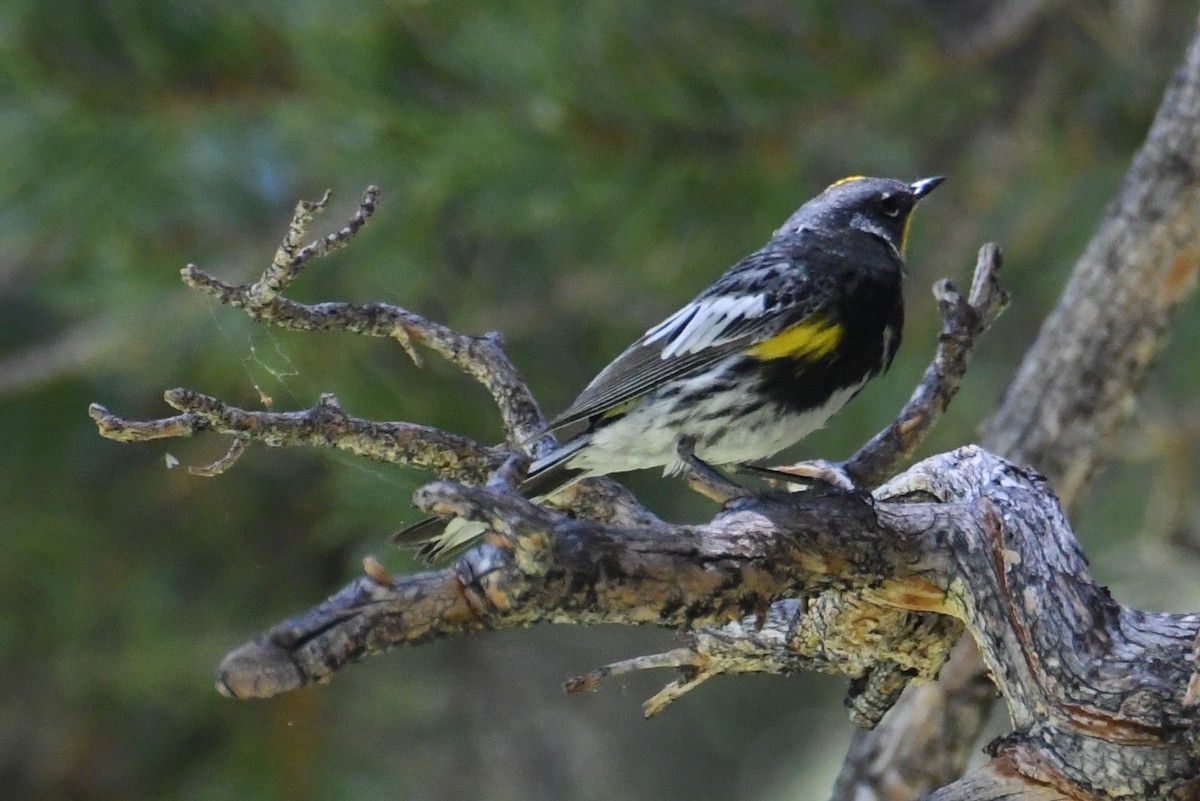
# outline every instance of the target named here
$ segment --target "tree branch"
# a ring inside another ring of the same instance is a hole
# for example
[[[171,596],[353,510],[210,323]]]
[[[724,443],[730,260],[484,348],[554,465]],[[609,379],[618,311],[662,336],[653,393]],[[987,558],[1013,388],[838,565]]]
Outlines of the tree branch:
[[[89,414],[96,422],[102,436],[122,442],[132,442],[190,436],[195,433],[209,431],[233,436],[235,443],[257,442],[273,447],[304,445],[337,448],[378,462],[411,464],[429,469],[446,478],[478,483],[483,481],[504,462],[508,452],[481,446],[469,439],[436,429],[411,423],[369,421],[346,414],[333,394],[324,394],[313,408],[299,412],[268,412],[250,411],[229,405],[218,399],[188,389],[172,389],[164,393],[165,402],[183,414],[152,421],[130,421],[117,417],[98,404],[89,406]],[[214,474],[207,468],[195,468],[202,474]]]
[[[421,359],[412,344],[428,347],[483,384],[498,405],[508,441],[517,447],[539,436],[544,428],[544,417],[522,378],[505,353],[498,332],[479,337],[467,336],[402,308],[383,303],[360,305],[333,302],[308,305],[286,299],[282,294],[310,261],[347,245],[373,215],[380,191],[374,186],[368,188],[358,211],[342,229],[297,250],[311,223],[313,214],[323,210],[331,196],[327,193],[320,201],[299,203],[288,232],[271,265],[255,283],[243,286],[229,285],[189,264],[180,272],[184,283],[213,297],[225,305],[243,309],[253,320],[292,330],[311,331],[337,330],[367,336],[393,338],[420,367]],[[545,439],[534,444],[541,448],[551,447],[554,441]]]
[[[910,642],[914,629],[937,629],[939,643],[954,626],[947,621],[884,608],[832,589],[808,600],[802,608],[787,604],[772,615],[765,600],[751,620],[714,630],[695,629],[691,636],[692,660],[706,668],[688,671],[688,679],[647,709],[653,711],[719,672],[748,672],[747,649],[757,641],[762,664],[830,670],[853,677],[847,703],[857,724],[874,727],[913,677],[932,677],[945,657],[945,647],[931,650],[922,668],[906,657],[888,658],[890,651],[922,650]],[[443,431],[406,423],[377,423],[347,416],[333,395],[325,395],[313,410],[286,413],[246,411],[193,391],[178,389],[165,393],[166,402],[184,414],[153,421],[124,421],[96,404],[89,409],[103,435],[123,442],[189,435],[201,430],[232,435],[229,453],[210,465],[188,468],[193,474],[211,476],[231,469],[250,441],[275,446],[303,444],[337,447],[377,461],[406,463],[431,469],[443,478],[481,485],[501,466],[505,454]],[[304,330],[344,330],[365,335],[392,336],[402,330],[406,339],[434,342],[459,365],[499,390],[493,395],[513,419],[532,406],[519,399],[530,397],[494,338],[471,339],[391,305],[322,304],[311,306],[292,302],[282,295],[309,260],[349,241],[375,208],[376,190],[370,188],[356,217],[339,231],[300,250],[299,243],[314,214],[328,201],[301,203],[271,266],[255,284],[232,288],[190,266],[184,271],[185,282],[266,323]],[[934,361],[898,420],[847,461],[847,468],[863,487],[875,483],[913,452],[945,409],[958,386],[978,337],[1008,302],[999,284],[1000,251],[992,244],[981,248],[968,301],[947,281],[940,282],[934,290],[945,319]],[[616,482],[593,479],[554,499],[557,504],[587,518],[623,526],[653,526],[660,523]],[[866,618],[872,621],[877,653],[863,659],[861,644],[851,639],[839,647],[827,635],[827,630],[852,630]],[[790,636],[806,632],[810,650],[819,644],[824,657],[818,660],[797,657]],[[765,619],[789,636],[758,635]],[[492,347],[481,355],[471,352],[480,341]]]
[[[862,726],[874,726],[912,679],[935,676],[960,628],[952,618],[891,607],[840,586],[816,588],[801,600],[775,592],[755,594],[722,608],[702,581],[690,607],[672,596],[656,603],[678,606],[674,623],[689,627],[689,648],[604,669],[573,684],[576,688],[594,686],[600,676],[637,667],[675,665],[682,677],[648,703],[649,715],[717,673],[780,672],[806,668],[843,673],[853,678],[848,699],[852,718]],[[302,444],[336,447],[376,461],[406,463],[429,468],[440,476],[484,488],[432,485],[418,494],[418,502],[436,513],[472,515],[489,508],[482,522],[498,526],[494,514],[501,497],[512,496],[513,464],[506,453],[445,432],[408,423],[378,423],[346,415],[334,395],[325,394],[314,408],[300,412],[248,411],[188,389],[165,392],[166,402],[182,414],[151,421],[125,421],[96,404],[89,409],[103,435],[123,442],[186,436],[206,431],[233,437],[228,454],[209,465],[189,469],[197,475],[215,475],[233,467],[249,442],[278,447]],[[182,273],[186,283],[264,323],[300,330],[341,330],[362,335],[393,337],[411,351],[413,341],[429,345],[493,390],[511,441],[541,426],[541,413],[495,337],[470,338],[400,308],[384,304],[297,304],[282,295],[310,261],[350,242],[376,208],[377,191],[370,188],[356,216],[339,231],[304,247],[299,246],[312,220],[329,199],[300,204],[273,261],[256,283],[232,287],[190,265]],[[934,287],[945,321],[935,358],[900,419],[861,449],[846,465],[861,484],[875,483],[915,450],[953,396],[978,338],[1007,302],[998,280],[1000,250],[991,244],[980,251],[969,301],[946,280]],[[669,531],[615,482],[594,480],[555,500],[584,518],[622,530]],[[298,637],[326,672],[372,649],[370,613],[357,618],[356,628],[334,641]],[[533,531],[538,548],[502,546],[477,557],[503,561],[506,547],[515,555],[517,569],[533,577],[549,569],[529,555],[547,553],[548,513],[512,497],[512,519],[538,519],[547,524]],[[469,584],[495,567],[467,562],[436,578],[414,579],[419,590],[405,590],[406,602],[419,603],[432,596],[440,609],[447,581]],[[238,678],[236,686],[253,694],[326,678],[328,674],[292,675],[280,665],[263,665],[263,678]],[[391,580],[377,562],[367,562],[368,585],[354,584],[343,593],[352,602]],[[452,614],[446,627],[427,626],[416,638],[457,634],[466,619]],[[655,612],[642,609],[595,619],[639,622]],[[314,611],[341,619],[341,606]],[[517,618],[508,622],[524,626],[541,618]],[[390,617],[387,607],[375,604],[372,613]],[[485,492],[488,503],[468,499]]]
[[[1194,293],[1200,254],[1195,232],[1200,213],[1200,26],[1180,66],[1171,81],[1150,130],[1097,231],[1077,263],[1062,296],[1021,365],[1002,402],[984,426],[981,444],[1016,462],[1033,466],[1045,474],[1068,509],[1077,504],[1095,471],[1111,455],[1107,445],[1126,422],[1148,370],[1161,351],[1181,304]],[[940,710],[948,719],[964,723],[959,742],[975,742],[988,715],[988,680],[982,664],[967,651],[946,669],[973,678],[907,695],[877,730],[857,733],[832,801],[905,801],[932,791],[948,776],[962,775],[970,748],[940,748],[942,735],[927,723],[930,708]]]
[[[370,186],[353,218],[337,231],[301,247],[315,214],[324,211],[331,197],[328,191],[319,201],[300,201],[271,263],[255,283],[238,286],[228,284],[190,264],[181,271],[183,283],[233,308],[241,308],[257,322],[297,331],[337,331],[396,340],[419,367],[421,360],[413,344],[428,347],[483,384],[497,405],[509,445],[537,457],[555,446],[553,437],[544,433],[545,421],[537,403],[504,350],[501,335],[468,336],[398,306],[382,303],[358,304],[331,302],[309,305],[289,300],[283,294],[311,261],[349,244],[376,211],[379,189]],[[256,412],[240,409],[190,390],[178,389],[165,392],[165,401],[185,414],[149,421],[122,420],[97,403],[88,408],[102,436],[125,442],[187,436],[206,430],[235,436],[226,456],[210,465],[188,468],[193,474],[211,476],[231,468],[250,441],[277,447],[300,444],[333,446],[377,461],[403,463],[431,470],[443,478],[481,484],[502,463],[506,453],[437,429],[403,422],[380,423],[345,415],[333,394],[325,394],[315,408],[299,413]],[[594,479],[577,484],[555,502],[595,518],[631,522],[655,519],[622,486],[608,479]]]
[[[1121,607],[1092,580],[1061,508],[1042,478],[975,447],[925,460],[880,489],[874,502],[852,494],[775,493],[738,499],[708,525],[625,528],[576,519],[526,501],[506,489],[434,483],[417,493],[423,509],[492,523],[489,542],[463,556],[450,568],[382,582],[362,577],[319,607],[280,624],[229,655],[220,668],[220,689],[235,697],[261,697],[327,679],[338,666],[395,645],[416,644],[464,632],[545,623],[652,623],[674,627],[743,621],[765,605],[834,587],[885,608],[950,616],[967,626],[1007,703],[1016,731],[991,749],[996,761],[1028,786],[1049,785],[1069,797],[1158,797],[1190,787],[1200,769],[1189,735],[1192,718],[1182,702],[1194,668],[1192,645],[1200,629],[1200,616],[1146,613]],[[721,650],[722,669],[713,671],[699,649],[649,660],[636,667],[673,666],[696,672],[782,671],[819,661],[825,668],[848,669],[825,649],[847,647],[859,660],[896,661],[919,675],[936,670],[958,631],[933,625],[915,628],[898,651],[877,638],[872,615],[863,615],[856,624],[846,617],[814,639],[794,632],[787,643],[793,662],[764,664],[761,645],[751,636],[739,662],[734,648]],[[678,692],[678,683],[654,700],[658,705]]]
[[[935,355],[913,395],[893,423],[870,440],[842,465],[858,486],[876,486],[914,453],[949,405],[965,373],[977,339],[999,316],[1008,305],[1009,297],[1000,284],[999,275],[1002,259],[999,247],[990,243],[983,246],[979,252],[968,298],[964,299],[949,280],[944,279],[936,284],[933,291],[944,321]]]
[[[1183,700],[1197,664],[1192,652],[1200,621],[1193,615],[1154,615],[1122,608],[1091,580],[1060,507],[1041,478],[973,447],[926,460],[873,494],[776,493],[736,499],[707,526],[669,526],[632,504],[606,518],[610,496],[595,504],[596,520],[530,504],[512,491],[507,453],[424,427],[350,419],[330,396],[307,413],[246,412],[182,389],[167,395],[182,415],[141,423],[123,421],[93,406],[102,433],[115,438],[150,438],[213,430],[234,436],[234,446],[209,472],[231,467],[246,442],[334,444],[371,457],[428,465],[440,474],[484,487],[437,482],[417,492],[421,508],[482,521],[492,529],[485,542],[446,569],[394,579],[376,565],[327,602],[266,632],[229,655],[221,666],[221,690],[237,697],[261,697],[327,679],[338,667],[380,650],[478,630],[543,622],[648,622],[690,629],[688,648],[600,669],[571,686],[584,689],[621,670],[670,666],[681,676],[650,702],[650,714],[713,675],[728,672],[780,672],[806,666],[852,676],[851,706],[857,721],[875,724],[911,678],[935,675],[964,625],[1006,700],[1016,731],[993,747],[990,765],[941,790],[937,797],[1194,797],[1197,769],[1195,716]],[[1029,420],[1042,409],[1062,411],[1040,437],[1034,426],[1018,446],[1047,459],[1072,501],[1098,461],[1098,435],[1115,427],[1180,301],[1193,288],[1200,251],[1189,250],[1187,220],[1197,219],[1198,149],[1177,153],[1172,126],[1192,126],[1181,142],[1196,144],[1194,78],[1186,71],[1173,88],[1134,170],[1144,179],[1158,168],[1179,173],[1163,194],[1140,194],[1129,177],[1105,224],[1120,234],[1091,257],[1110,260],[1059,307],[1070,321],[1098,297],[1112,302],[1088,318],[1094,323],[1121,301],[1153,304],[1145,319],[1122,309],[1131,326],[1098,334],[1066,353],[1070,325],[1037,347],[1068,363],[1046,376],[1043,399],[1031,405],[1014,389],[997,419]],[[416,360],[413,342],[435,349],[485,384],[500,408],[508,441],[518,447],[542,429],[542,414],[494,336],[468,337],[389,304],[297,304],[282,294],[310,260],[352,240],[375,208],[375,191],[369,190],[359,211],[341,231],[301,248],[308,225],[327,200],[301,205],[272,264],[255,285],[231,287],[189,265],[183,280],[265,323],[302,330],[341,330],[396,339]],[[975,339],[1004,302],[993,278],[978,279],[969,304],[944,285],[938,295],[946,324],[936,360],[901,419],[846,463],[861,485],[873,485],[911,454],[953,394]],[[1051,383],[1079,366],[1100,400],[1092,408],[1071,409]],[[838,788],[865,798],[883,786],[855,761]],[[1136,260],[1167,258],[1167,265],[1125,281],[1122,253]],[[1092,373],[1120,362],[1119,377],[1108,383]],[[1159,238],[1146,249],[1130,244],[1131,231]],[[1037,390],[1036,370],[1013,384]],[[981,253],[978,276],[999,258]],[[1167,112],[1172,103],[1192,105],[1188,112]]]

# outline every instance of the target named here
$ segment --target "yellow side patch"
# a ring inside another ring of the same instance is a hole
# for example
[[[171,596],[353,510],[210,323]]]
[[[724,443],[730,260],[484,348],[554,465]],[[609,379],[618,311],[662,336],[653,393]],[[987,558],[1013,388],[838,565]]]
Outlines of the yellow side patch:
[[[628,400],[618,404],[607,410],[600,416],[604,419],[612,419],[623,415],[633,407],[641,397]]]
[[[840,343],[844,334],[844,329],[841,325],[829,323],[825,318],[817,318],[803,321],[748,349],[748,355],[761,360],[772,360],[782,358],[805,358],[814,360],[822,358],[834,351]]]
[[[857,181],[864,180],[866,176],[858,175],[852,175],[836,181],[828,186],[826,190]]]

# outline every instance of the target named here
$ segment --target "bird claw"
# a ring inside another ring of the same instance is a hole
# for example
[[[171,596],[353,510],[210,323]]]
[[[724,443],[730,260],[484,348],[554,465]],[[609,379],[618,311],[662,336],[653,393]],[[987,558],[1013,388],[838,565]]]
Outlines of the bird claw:
[[[859,492],[856,485],[841,463],[820,459],[815,459],[788,465],[767,468],[755,465],[743,465],[738,469],[742,472],[754,473],[772,480],[785,483],[790,491],[805,491],[811,489],[817,484],[823,484],[838,490],[849,493]]]
[[[689,436],[681,436],[678,441],[676,451],[685,475],[685,480],[690,488],[722,505],[751,494],[749,490],[736,483],[697,456],[694,451],[695,439]]]

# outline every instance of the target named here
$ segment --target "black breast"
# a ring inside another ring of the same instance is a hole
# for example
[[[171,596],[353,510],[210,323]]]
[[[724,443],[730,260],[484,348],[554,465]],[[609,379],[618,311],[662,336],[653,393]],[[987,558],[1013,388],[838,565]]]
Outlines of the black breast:
[[[803,411],[822,406],[835,390],[861,384],[889,367],[898,347],[903,323],[902,265],[890,251],[868,259],[874,266],[850,265],[843,260],[837,272],[838,287],[832,291],[827,313],[830,322],[840,325],[844,332],[839,345],[829,354],[819,359],[789,357],[748,364],[746,368],[758,374],[763,388],[770,398],[796,411]]]

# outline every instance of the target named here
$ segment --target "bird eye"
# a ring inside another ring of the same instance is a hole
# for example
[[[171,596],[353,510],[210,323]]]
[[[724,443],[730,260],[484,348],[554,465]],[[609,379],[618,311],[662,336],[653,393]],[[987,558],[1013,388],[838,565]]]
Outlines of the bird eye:
[[[902,212],[900,197],[892,194],[882,195],[880,202],[880,206],[884,214],[890,217],[896,217]]]

